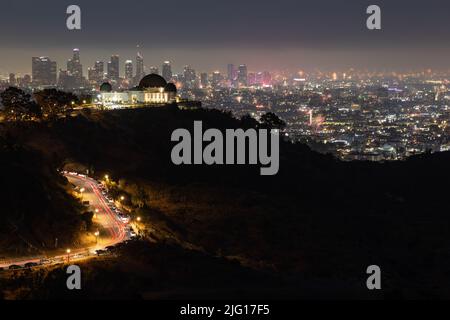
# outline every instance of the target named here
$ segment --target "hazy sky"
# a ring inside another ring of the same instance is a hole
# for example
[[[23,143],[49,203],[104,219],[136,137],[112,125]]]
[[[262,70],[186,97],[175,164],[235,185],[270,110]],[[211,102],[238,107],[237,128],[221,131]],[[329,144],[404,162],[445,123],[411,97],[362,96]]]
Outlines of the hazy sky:
[[[58,61],[58,67],[65,68],[65,61],[70,57],[72,48],[80,47],[83,66],[87,68],[97,59],[107,61],[111,54],[120,54],[122,65],[125,59],[134,59],[137,44],[142,45],[146,66],[161,65],[162,60],[172,60],[176,72],[185,64],[190,64],[199,71],[224,70],[227,63],[247,63],[250,70],[269,70],[289,68],[322,69],[358,67],[394,69],[417,68],[435,68],[450,69],[450,0],[378,0],[374,1],[358,0],[193,0],[148,1],[140,0],[115,1],[95,0],[42,0],[38,1],[2,0],[0,14],[0,73],[17,72],[31,72],[31,56],[47,55]],[[366,7],[371,4],[378,4],[382,9],[382,31],[370,31],[366,29]],[[70,31],[66,29],[66,7],[71,4],[78,4],[82,10],[82,31]]]

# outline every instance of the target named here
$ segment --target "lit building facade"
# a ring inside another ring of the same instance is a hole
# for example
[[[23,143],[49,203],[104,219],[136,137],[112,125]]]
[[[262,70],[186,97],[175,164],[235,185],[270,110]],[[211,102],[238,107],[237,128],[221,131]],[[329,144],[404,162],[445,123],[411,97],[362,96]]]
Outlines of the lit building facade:
[[[125,63],[125,79],[129,80],[133,79],[133,61],[131,60],[127,60]]]
[[[171,66],[170,61],[165,61],[162,67],[162,77],[167,81],[171,81],[173,76]]]
[[[151,74],[144,77],[140,82],[138,86],[125,91],[113,91],[112,86],[108,83],[104,83],[100,88],[100,103],[105,106],[114,105],[126,105],[155,104],[168,104],[176,101],[177,95],[177,91],[176,86],[172,83],[168,83],[160,76],[156,74]]]
[[[118,55],[113,55],[111,58],[110,62],[108,62],[107,67],[108,79],[115,81],[118,81],[120,76],[119,75],[119,59],[120,59]]]
[[[51,60],[47,57],[32,57],[32,70],[33,84],[36,86],[53,86],[57,84],[57,63]]]

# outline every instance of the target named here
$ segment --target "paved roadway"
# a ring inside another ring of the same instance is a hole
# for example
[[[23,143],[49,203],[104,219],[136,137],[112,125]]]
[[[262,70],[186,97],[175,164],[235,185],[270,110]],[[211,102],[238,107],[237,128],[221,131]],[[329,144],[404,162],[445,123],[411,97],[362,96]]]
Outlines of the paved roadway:
[[[84,188],[82,195],[82,201],[89,201],[89,207],[93,212],[98,211],[93,221],[100,226],[99,231],[100,233],[97,244],[82,248],[72,248],[70,254],[62,251],[56,252],[50,256],[42,256],[30,258],[19,258],[8,260],[0,261],[0,268],[7,269],[12,265],[17,265],[22,267],[28,263],[35,263],[41,265],[48,265],[89,258],[95,255],[96,250],[102,250],[109,246],[113,246],[124,241],[130,239],[127,231],[128,225],[119,220],[118,216],[114,213],[110,207],[113,203],[109,203],[105,195],[103,195],[98,182],[86,176],[73,173],[64,173],[68,180],[80,190]]]

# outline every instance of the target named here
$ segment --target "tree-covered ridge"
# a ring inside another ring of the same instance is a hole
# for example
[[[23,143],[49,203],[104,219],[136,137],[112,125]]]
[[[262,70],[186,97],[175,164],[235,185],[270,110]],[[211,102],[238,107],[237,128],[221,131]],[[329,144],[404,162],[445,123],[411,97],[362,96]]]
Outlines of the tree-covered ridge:
[[[83,112],[75,117],[33,123],[26,126],[8,126],[5,130],[21,144],[39,152],[45,160],[59,167],[72,166],[89,170],[99,177],[107,174],[116,181],[120,192],[127,195],[128,205],[139,213],[149,228],[148,240],[162,241],[168,237],[179,244],[192,246],[209,255],[238,260],[243,264],[291,279],[314,279],[331,280],[346,283],[364,283],[365,269],[370,264],[380,264],[389,275],[384,284],[387,292],[401,294],[392,290],[400,286],[422,295],[444,294],[445,288],[439,284],[447,277],[444,272],[449,265],[447,233],[450,228],[450,220],[447,214],[446,189],[441,184],[449,178],[447,167],[450,153],[418,156],[403,162],[385,163],[354,162],[346,163],[329,156],[316,153],[304,145],[283,141],[280,145],[280,170],[278,175],[271,177],[261,177],[256,166],[174,166],[170,159],[170,135],[177,127],[192,130],[193,121],[203,121],[203,127],[220,129],[257,127],[262,125],[248,118],[236,119],[229,114],[214,110],[181,110],[169,107],[126,110]]]
[[[68,193],[69,189],[67,181],[56,172],[56,167],[46,161],[39,152],[30,149],[20,144],[10,136],[0,136],[0,179],[1,183],[0,198],[0,256],[7,257],[25,255],[38,255],[55,248],[55,238],[62,245],[76,241],[78,234],[82,227],[82,222],[79,215],[79,207],[75,199]]]

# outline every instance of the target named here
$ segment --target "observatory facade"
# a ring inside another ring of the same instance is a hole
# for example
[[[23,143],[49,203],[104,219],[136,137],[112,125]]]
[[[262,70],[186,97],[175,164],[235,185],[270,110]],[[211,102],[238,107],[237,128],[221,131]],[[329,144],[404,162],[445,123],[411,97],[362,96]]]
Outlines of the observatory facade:
[[[164,78],[156,74],[151,74],[144,77],[140,82],[138,86],[125,91],[113,91],[112,86],[108,83],[103,83],[100,88],[100,103],[105,106],[119,104],[128,105],[151,104],[168,104],[176,101],[177,95],[177,87],[172,83],[167,83]]]

